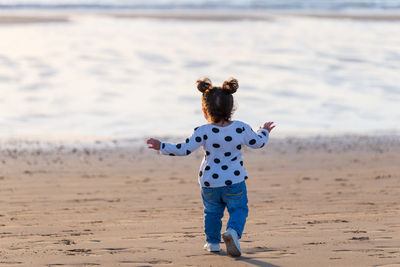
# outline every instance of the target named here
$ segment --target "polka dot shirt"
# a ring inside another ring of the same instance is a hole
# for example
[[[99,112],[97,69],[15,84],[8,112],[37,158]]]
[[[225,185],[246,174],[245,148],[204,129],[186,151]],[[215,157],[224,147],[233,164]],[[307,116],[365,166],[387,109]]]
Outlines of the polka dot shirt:
[[[268,140],[269,134],[268,130],[262,129],[258,130],[256,134],[249,125],[240,121],[234,121],[229,125],[224,127],[208,124],[195,128],[191,137],[187,138],[184,142],[176,144],[161,142],[160,152],[165,155],[176,156],[183,156],[188,155],[201,146],[202,146],[205,152],[205,156],[201,165],[198,176],[199,182],[202,187],[219,187],[239,183],[248,178],[248,175],[243,163],[242,153],[241,152],[244,145],[253,148],[260,148],[264,147]]]

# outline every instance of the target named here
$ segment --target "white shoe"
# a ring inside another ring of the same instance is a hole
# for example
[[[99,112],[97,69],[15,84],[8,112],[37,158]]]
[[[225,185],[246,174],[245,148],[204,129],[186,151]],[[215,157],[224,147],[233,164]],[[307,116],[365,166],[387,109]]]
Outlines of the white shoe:
[[[218,243],[207,243],[204,245],[204,249],[210,252],[219,252],[220,250],[220,244]]]
[[[241,256],[241,250],[240,245],[238,239],[239,239],[238,236],[237,232],[233,229],[231,228],[229,228],[222,236],[226,246],[227,252],[230,255],[234,257],[238,257]]]

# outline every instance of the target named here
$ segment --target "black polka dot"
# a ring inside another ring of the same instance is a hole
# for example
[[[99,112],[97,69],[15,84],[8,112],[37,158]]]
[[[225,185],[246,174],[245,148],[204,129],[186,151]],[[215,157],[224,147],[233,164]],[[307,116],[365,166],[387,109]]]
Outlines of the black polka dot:
[[[220,163],[220,159],[216,158],[215,157],[214,161],[216,164]]]
[[[201,142],[202,141],[201,137],[197,137],[195,138],[196,142]]]
[[[232,137],[230,136],[226,136],[225,139],[225,141],[229,142],[232,141]]]
[[[262,138],[262,136],[260,135],[257,136],[260,138]]]
[[[240,144],[235,147],[239,150],[241,150],[241,148],[242,148]]]
[[[215,173],[211,176],[215,179],[216,179],[220,176],[219,175]]]
[[[248,178],[248,176],[245,176],[244,179],[247,180]]]
[[[176,148],[180,149],[181,148],[181,144],[177,144],[176,147]]]
[[[236,132],[240,134],[241,133],[244,131],[240,128],[236,128]]]
[[[250,145],[254,145],[256,142],[256,140],[255,139],[251,139],[249,142]]]
[[[206,155],[209,156],[210,154],[210,152],[208,151],[206,151]]]
[[[171,156],[175,156],[176,155],[172,153],[168,154]]]
[[[228,166],[226,165],[224,165],[222,166],[221,167],[222,170],[227,170],[228,168]]]
[[[219,131],[219,129],[217,128],[212,128],[212,130],[214,133],[218,133]]]
[[[205,183],[204,181],[204,185],[207,187],[211,186],[210,185],[210,183],[206,181]]]
[[[227,152],[223,154],[227,157],[228,157],[232,154],[229,152]]]
[[[165,147],[165,143],[162,143],[162,149],[166,148]]]
[[[208,139],[208,136],[207,135],[203,135],[203,139],[206,140]]]
[[[194,127],[194,131],[195,131],[200,127],[196,127],[195,129]]]
[[[226,181],[225,182],[226,185],[231,185],[232,183],[232,181],[230,180],[228,180]]]
[[[266,136],[266,135],[265,131],[260,132],[265,136]]]
[[[210,166],[206,166],[205,169],[206,171],[210,170]]]
[[[214,149],[215,148],[219,148],[220,146],[221,145],[214,143],[216,144],[213,144]]]
[[[240,161],[240,165],[243,166],[243,161]]]
[[[237,157],[235,157],[230,160],[233,161],[237,160]]]
[[[201,170],[199,173],[200,178],[203,174],[203,172]]]
[[[240,171],[236,170],[235,172],[234,170],[234,174],[237,176],[241,175],[240,174]]]
[[[188,138],[184,141],[187,143],[189,143],[189,138]]]
[[[188,155],[192,153],[190,152],[192,151],[188,150],[186,151],[186,155]]]
[[[264,143],[259,147],[261,148],[265,146],[265,143]]]
[[[245,131],[245,127],[242,127],[242,131]]]

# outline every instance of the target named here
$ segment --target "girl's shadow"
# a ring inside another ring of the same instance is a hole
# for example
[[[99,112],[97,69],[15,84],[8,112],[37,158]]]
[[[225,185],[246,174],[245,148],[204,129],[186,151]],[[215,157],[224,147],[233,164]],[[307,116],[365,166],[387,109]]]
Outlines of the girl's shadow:
[[[241,257],[236,258],[235,257],[236,261],[242,261],[247,263],[252,264],[256,266],[267,267],[281,267],[277,265],[275,265],[270,263],[244,256],[239,256]],[[219,252],[214,253],[223,256],[232,257],[228,255],[226,251],[222,250]]]

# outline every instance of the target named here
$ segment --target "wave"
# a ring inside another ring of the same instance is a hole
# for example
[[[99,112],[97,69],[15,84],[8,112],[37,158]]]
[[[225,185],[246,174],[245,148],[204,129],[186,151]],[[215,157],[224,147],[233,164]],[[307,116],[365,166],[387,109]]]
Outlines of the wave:
[[[251,1],[243,0],[213,0],[125,0],[98,0],[96,1],[90,0],[0,0],[0,9],[57,9],[112,10],[126,10],[149,9],[242,9],[283,10],[375,10],[400,10],[400,0],[383,0],[379,1],[371,0],[333,0],[329,1],[317,0],[255,0]]]

